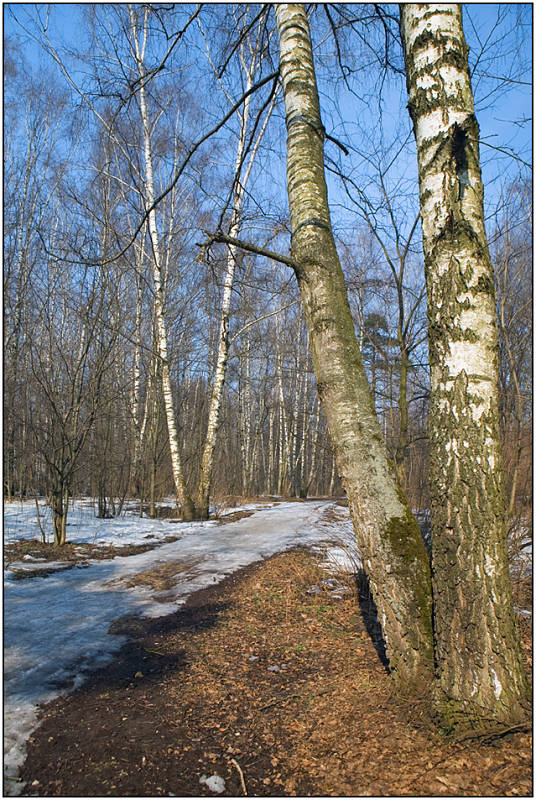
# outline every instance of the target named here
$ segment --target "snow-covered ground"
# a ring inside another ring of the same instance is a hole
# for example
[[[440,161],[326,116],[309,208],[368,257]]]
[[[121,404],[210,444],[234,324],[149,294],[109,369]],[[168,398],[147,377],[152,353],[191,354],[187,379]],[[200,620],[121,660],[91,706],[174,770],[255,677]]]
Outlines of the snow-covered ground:
[[[125,641],[125,637],[108,633],[110,625],[117,618],[128,615],[155,617],[174,612],[192,592],[210,585],[243,566],[298,545],[320,546],[326,553],[326,563],[353,572],[359,561],[348,510],[326,501],[312,501],[304,503],[282,503],[259,509],[250,517],[221,525],[214,521],[186,524],[143,518],[133,512],[110,520],[97,519],[89,502],[79,502],[69,511],[68,541],[117,545],[162,542],[156,549],[130,556],[119,556],[107,561],[90,561],[89,566],[58,570],[49,575],[20,580],[8,569],[5,574],[4,595],[4,769],[7,776],[16,777],[25,756],[26,741],[37,723],[37,706],[79,685],[86,673],[107,662]],[[41,538],[34,503],[7,503],[4,510],[4,536],[6,541],[22,538]],[[127,585],[135,574],[171,565],[172,585],[160,593],[147,584]],[[17,566],[42,567],[43,563],[27,558]],[[24,790],[20,783],[9,782],[11,795]],[[178,536],[178,541],[163,543],[168,536]],[[50,521],[46,519],[42,522],[50,529]]]

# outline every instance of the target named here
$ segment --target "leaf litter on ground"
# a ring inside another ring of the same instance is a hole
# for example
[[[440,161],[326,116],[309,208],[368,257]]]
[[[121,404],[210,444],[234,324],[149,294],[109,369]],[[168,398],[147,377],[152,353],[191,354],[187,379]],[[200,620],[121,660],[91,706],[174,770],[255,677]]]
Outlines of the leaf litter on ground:
[[[46,708],[42,724],[34,733],[21,777],[40,794],[48,796],[137,795],[214,796],[206,779],[217,775],[223,796],[251,795],[264,796],[401,796],[530,796],[532,792],[531,736],[518,732],[489,743],[449,743],[417,715],[411,716],[392,693],[388,674],[366,629],[353,576],[338,576],[337,583],[350,590],[340,598],[331,597],[324,570],[319,565],[320,553],[302,549],[279,554],[225,578],[221,584],[197,592],[172,616],[153,620],[140,638],[126,644],[112,663],[93,675],[71,695],[54,701]],[[321,593],[309,593],[310,586],[322,587]],[[268,670],[284,663],[286,669]],[[133,678],[139,668],[144,678]]]

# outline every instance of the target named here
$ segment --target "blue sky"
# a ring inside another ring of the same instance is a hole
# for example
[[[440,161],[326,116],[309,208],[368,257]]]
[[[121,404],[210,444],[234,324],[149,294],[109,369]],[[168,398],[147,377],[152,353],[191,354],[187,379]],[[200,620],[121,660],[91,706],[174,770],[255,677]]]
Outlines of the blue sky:
[[[22,24],[27,24],[31,15],[39,14],[43,20],[47,18],[47,5],[50,9],[48,17],[48,35],[52,41],[70,48],[83,47],[84,43],[82,36],[83,28],[80,24],[82,10],[86,4],[79,3],[51,4],[4,4],[4,36],[10,36],[15,34],[20,40],[26,58],[36,67],[50,63],[50,59],[24,32],[14,19],[13,14]],[[508,124],[513,120],[520,120],[532,115],[532,95],[531,74],[525,76],[525,83],[510,87],[507,103],[504,108],[491,110],[483,107],[479,109],[480,125],[492,128]],[[478,51],[480,43],[484,43],[493,30],[501,5],[488,3],[476,4],[464,5],[464,26],[467,40],[470,46],[472,56]],[[509,4],[516,8],[516,12],[527,27],[526,49],[525,58],[530,60],[531,42],[532,4]],[[532,136],[528,126],[516,126],[517,141],[530,152],[530,147]],[[496,73],[505,74],[507,70],[502,63],[492,65]],[[478,86],[474,86],[475,94],[478,101]],[[508,53],[502,59],[507,59]]]
[[[493,204],[505,176],[515,177],[523,167],[521,162],[509,156],[510,149],[523,161],[530,162],[532,146],[532,109],[531,40],[532,6],[528,4],[501,6],[494,4],[472,4],[464,7],[464,26],[470,49],[470,62],[474,63],[483,45],[495,43],[491,48],[489,61],[480,60],[474,83],[476,110],[481,132],[481,159],[488,203]],[[60,48],[84,51],[82,16],[85,4],[15,4],[4,6],[4,36],[15,35],[30,65],[37,70],[52,66],[51,60],[14,20],[10,10],[25,26],[36,13],[44,20],[49,7],[48,36]],[[385,135],[390,136],[390,126],[407,125],[404,82],[401,77],[389,79],[385,95],[383,123]],[[369,135],[372,148],[378,133],[378,124],[373,108],[363,108],[352,96],[341,96],[344,117],[362,121],[365,137]],[[335,111],[329,91],[323,94],[319,70],[323,123],[345,142],[344,133],[358,141],[359,135],[357,128],[352,126],[345,131],[337,127]],[[525,61],[530,71],[515,76],[517,82],[502,82],[496,78],[509,75],[513,64],[516,69],[521,61]],[[415,176],[415,165],[402,156],[396,167],[400,173]],[[495,26],[502,13],[505,17],[503,29],[514,29],[505,40],[500,38],[502,28]],[[331,199],[337,204],[339,197],[336,182],[329,178]],[[489,96],[490,90],[502,86],[503,92],[499,97]],[[327,152],[337,156],[332,145],[328,143]],[[366,162],[359,162],[358,170],[366,169]]]

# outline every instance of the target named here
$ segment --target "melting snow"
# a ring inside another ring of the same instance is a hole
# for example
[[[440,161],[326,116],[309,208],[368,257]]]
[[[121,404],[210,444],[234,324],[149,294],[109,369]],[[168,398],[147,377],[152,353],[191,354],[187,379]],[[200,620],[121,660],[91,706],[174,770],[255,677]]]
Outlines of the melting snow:
[[[155,617],[174,612],[192,592],[210,585],[243,566],[298,545],[322,545],[330,567],[343,563],[344,547],[352,547],[353,535],[348,511],[330,502],[285,503],[255,511],[250,517],[222,525],[214,521],[185,524],[142,518],[134,513],[107,520],[95,518],[91,501],[74,505],[69,514],[68,539],[72,542],[93,542],[118,545],[160,543],[156,549],[130,556],[118,556],[111,560],[91,561],[85,569],[62,569],[49,575],[17,580],[9,570],[5,573],[4,596],[4,722],[5,774],[16,778],[25,756],[27,738],[37,725],[37,706],[79,686],[88,672],[108,662],[125,641],[125,637],[107,633],[110,625],[116,618],[129,615]],[[23,538],[41,538],[33,502],[5,504],[4,535],[6,541]],[[164,595],[146,585],[129,585],[129,580],[139,572],[166,566],[171,562],[182,566]],[[34,564],[26,560],[18,563],[17,568],[51,569],[51,562]],[[9,793],[14,794],[25,791],[21,783],[9,782]],[[353,571],[356,557],[355,543],[346,566]],[[44,525],[51,526],[45,507],[40,512]],[[171,535],[178,537],[176,542],[163,543]],[[334,542],[337,546],[330,555],[329,548]]]

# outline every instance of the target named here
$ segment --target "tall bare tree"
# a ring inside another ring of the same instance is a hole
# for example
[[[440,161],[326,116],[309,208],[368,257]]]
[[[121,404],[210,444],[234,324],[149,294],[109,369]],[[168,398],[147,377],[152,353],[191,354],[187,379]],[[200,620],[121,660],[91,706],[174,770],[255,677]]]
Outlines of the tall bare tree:
[[[229,245],[226,264],[220,313],[220,321],[216,362],[210,400],[206,435],[201,460],[199,481],[196,496],[196,512],[202,518],[208,518],[209,510],[209,496],[213,475],[217,431],[220,421],[220,416],[229,350],[229,327],[237,251],[235,246]],[[246,153],[250,123],[251,95],[247,96],[242,110],[238,111],[239,123],[239,130],[235,164],[235,176],[232,194],[232,209],[228,232],[231,237],[237,237],[240,231],[242,211],[247,185],[259,146],[261,142],[274,109],[276,97],[274,93],[259,129],[250,147],[249,153]],[[260,37],[264,21],[262,16],[257,25],[256,35],[248,35],[243,30],[240,35],[239,56],[240,64],[245,80],[246,91],[251,90],[261,60]],[[242,17],[241,26],[246,27],[247,17]],[[230,96],[225,92],[230,104],[232,104]]]
[[[181,460],[171,384],[168,354],[168,337],[164,309],[164,290],[162,273],[164,264],[156,212],[154,205],[155,195],[152,142],[152,135],[154,124],[150,120],[147,103],[145,85],[147,73],[144,61],[147,46],[149,7],[144,9],[140,33],[133,6],[129,5],[132,38],[139,78],[139,87],[138,94],[143,132],[145,168],[145,202],[148,213],[148,225],[152,249],[154,267],[153,272],[155,315],[157,326],[157,343],[160,362],[160,371],[168,431],[171,460],[176,494],[184,519],[189,520],[194,516],[194,504],[185,482]]]

